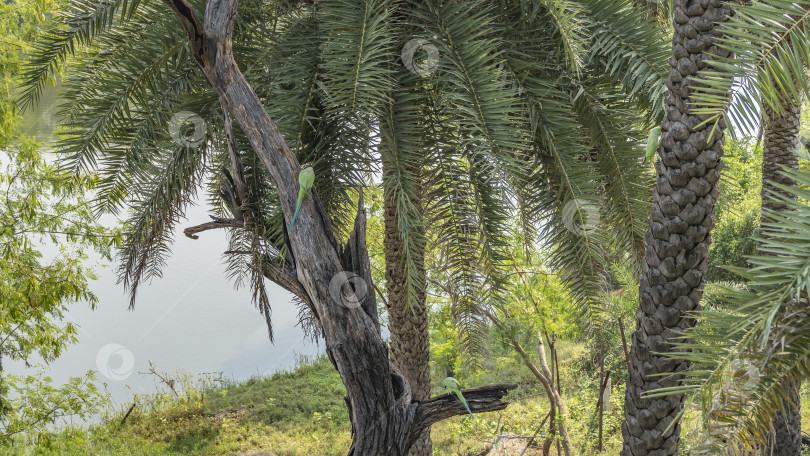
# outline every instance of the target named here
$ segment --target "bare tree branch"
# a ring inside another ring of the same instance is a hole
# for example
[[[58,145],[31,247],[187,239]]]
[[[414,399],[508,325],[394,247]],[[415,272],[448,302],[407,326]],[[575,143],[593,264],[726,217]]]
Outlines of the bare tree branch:
[[[184,229],[184,235],[192,239],[199,239],[199,237],[196,233],[214,229],[231,228],[244,228],[244,223],[235,219],[229,219],[211,216],[210,216],[214,221],[190,227]]]
[[[467,414],[467,410],[454,393],[448,393],[433,397],[426,401],[419,403],[414,418],[411,431],[414,440],[420,436],[419,431],[423,430],[435,423],[454,416]],[[463,395],[471,410],[476,413],[495,411],[505,409],[509,403],[501,401],[510,391],[516,388],[517,384],[499,384],[462,390]]]

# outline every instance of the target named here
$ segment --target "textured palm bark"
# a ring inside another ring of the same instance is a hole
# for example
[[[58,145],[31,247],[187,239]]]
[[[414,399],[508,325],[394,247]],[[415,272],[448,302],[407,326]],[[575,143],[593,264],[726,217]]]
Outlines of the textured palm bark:
[[[794,383],[786,384],[785,388],[789,396],[790,402],[783,401],[783,406],[786,408],[787,414],[778,413],[773,421],[774,431],[772,438],[772,446],[768,445],[769,451],[772,447],[772,453],[767,453],[776,456],[801,456],[802,450],[801,418],[800,401],[800,384],[796,382]]]
[[[698,309],[703,292],[704,277],[708,267],[708,253],[722,163],[724,124],[711,133],[712,124],[698,126],[704,120],[691,112],[690,99],[697,84],[698,72],[707,68],[712,55],[728,55],[727,51],[718,48],[713,42],[722,34],[721,26],[734,12],[723,0],[675,0],[673,14],[675,32],[672,43],[671,72],[668,78],[667,116],[662,125],[663,134],[658,152],[660,160],[656,162],[657,178],[649,224],[645,237],[646,247],[640,280],[640,306],[630,354],[631,371],[628,377],[625,402],[625,421],[622,426],[624,456],[661,456],[678,454],[681,427],[678,423],[666,431],[683,406],[683,395],[651,399],[642,396],[658,388],[676,385],[681,377],[678,373],[688,368],[687,361],[666,355],[677,351],[670,343],[684,330],[694,325],[694,319],[687,314]]]
[[[399,369],[410,384],[414,401],[424,401],[430,397],[430,379],[428,318],[424,283],[418,284],[416,302],[408,305],[405,286],[407,273],[403,261],[403,244],[397,220],[398,214],[393,190],[385,186],[384,191],[384,250],[386,267],[385,271],[389,322],[391,360]],[[432,452],[432,443],[430,437],[430,429],[427,429],[410,450],[408,456],[430,456]],[[421,255],[413,261],[418,270],[416,272],[419,277],[425,277],[424,256]],[[385,173],[390,172],[392,165],[383,156],[383,181],[386,182]],[[421,205],[421,201],[414,201],[414,204]]]
[[[339,245],[315,189],[303,204],[294,231],[285,230],[291,262],[278,264],[279,271],[269,271],[272,278],[308,304],[323,333],[329,358],[339,373],[347,392],[346,401],[352,426],[353,442],[347,454],[354,456],[404,456],[419,437],[435,422],[466,413],[464,406],[450,393],[419,402],[413,401],[409,382],[389,361],[387,348],[380,335],[379,320],[373,293],[364,293],[359,303],[347,303],[341,297],[346,281],[335,288],[332,284],[335,278],[346,277],[347,273],[359,278],[369,289],[373,286],[366,242],[366,222],[361,193],[354,229],[345,245]],[[187,0],[163,0],[176,14],[188,35],[190,55],[235,122],[242,130],[277,191],[284,220],[289,220],[294,212],[298,191],[297,174],[302,167],[234,60],[231,43],[237,10],[237,0],[207,0],[204,23]],[[473,412],[501,410],[508,405],[501,400],[515,385],[495,385],[462,391]]]
[[[767,106],[763,109],[765,126],[763,142],[762,191],[762,208],[780,212],[787,207],[783,204],[773,200],[767,196],[774,193],[795,199],[795,195],[778,188],[772,184],[776,183],[792,187],[796,183],[782,174],[783,167],[798,169],[799,159],[797,154],[800,144],[799,134],[800,124],[800,106],[788,102],[781,113],[777,113],[771,108]]]
[[[795,200],[795,195],[778,188],[773,183],[791,186],[796,184],[781,173],[784,167],[798,169],[799,161],[797,153],[799,148],[800,108],[798,103],[785,103],[781,114],[767,106],[763,110],[764,129],[762,179],[762,210],[780,211],[786,209],[785,204],[773,200],[773,192]],[[791,382],[785,385],[791,400],[782,402],[787,413],[778,413],[773,421],[774,431],[768,446],[774,456],[800,456],[802,448],[801,423],[799,392],[800,382]]]

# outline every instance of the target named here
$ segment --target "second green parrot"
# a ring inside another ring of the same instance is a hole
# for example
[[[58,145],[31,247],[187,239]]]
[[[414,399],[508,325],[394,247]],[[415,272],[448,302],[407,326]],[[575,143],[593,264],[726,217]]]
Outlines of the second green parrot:
[[[470,414],[471,418],[473,415],[468,405],[461,392],[461,387],[458,381],[453,377],[447,377],[442,382],[444,386],[452,392],[454,392]]]
[[[654,157],[659,145],[659,137],[661,133],[661,126],[657,126],[652,129],[648,137],[645,156],[642,164],[644,164],[648,161],[652,163]]]
[[[301,170],[298,177],[299,185],[299,191],[295,211],[289,228],[291,231],[297,218],[298,213],[306,196],[309,194],[314,184],[315,176],[314,170],[310,165]]]

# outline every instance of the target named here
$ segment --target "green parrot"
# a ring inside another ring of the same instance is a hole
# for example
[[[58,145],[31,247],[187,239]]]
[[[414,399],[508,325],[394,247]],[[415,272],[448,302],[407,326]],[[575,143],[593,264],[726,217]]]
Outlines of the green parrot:
[[[643,165],[648,161],[652,162],[659,145],[659,136],[661,133],[661,126],[657,126],[652,129],[648,137],[645,157],[642,163]]]
[[[300,171],[298,179],[299,183],[299,191],[295,211],[290,226],[290,230],[292,230],[294,224],[301,206],[304,200],[311,190],[313,186],[315,178],[315,174],[314,170],[311,166],[307,166]]]
[[[454,392],[470,414],[471,418],[473,415],[468,405],[461,392],[461,387],[458,381],[453,377],[447,377],[442,382],[444,386],[452,392]]]

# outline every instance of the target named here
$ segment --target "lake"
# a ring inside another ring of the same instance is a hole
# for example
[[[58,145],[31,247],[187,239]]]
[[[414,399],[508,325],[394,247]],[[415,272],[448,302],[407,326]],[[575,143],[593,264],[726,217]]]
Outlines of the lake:
[[[133,393],[155,391],[155,377],[140,373],[148,370],[150,361],[161,371],[187,370],[196,374],[220,372],[227,378],[242,379],[255,375],[266,375],[293,367],[300,356],[314,356],[323,351],[323,341],[318,345],[305,339],[298,322],[298,311],[287,291],[268,281],[267,286],[271,301],[275,344],[270,343],[264,319],[252,303],[249,288],[236,290],[227,277],[221,254],[228,248],[224,229],[201,233],[198,241],[182,235],[182,228],[209,221],[205,205],[195,205],[186,212],[187,220],[177,226],[174,244],[162,277],[140,287],[135,308],[128,311],[129,299],[123,287],[116,284],[116,264],[99,265],[96,269],[99,277],[91,286],[101,301],[95,310],[90,310],[86,303],[75,303],[66,317],[80,326],[78,344],[71,346],[61,358],[51,364],[49,373],[57,384],[71,377],[82,375],[89,370],[97,371],[100,386],[107,389],[116,403],[130,403]],[[51,129],[55,126],[56,89],[44,92],[39,108],[24,116],[24,131],[45,141],[52,141]],[[22,363],[8,363],[6,367],[12,374],[28,371]]]

